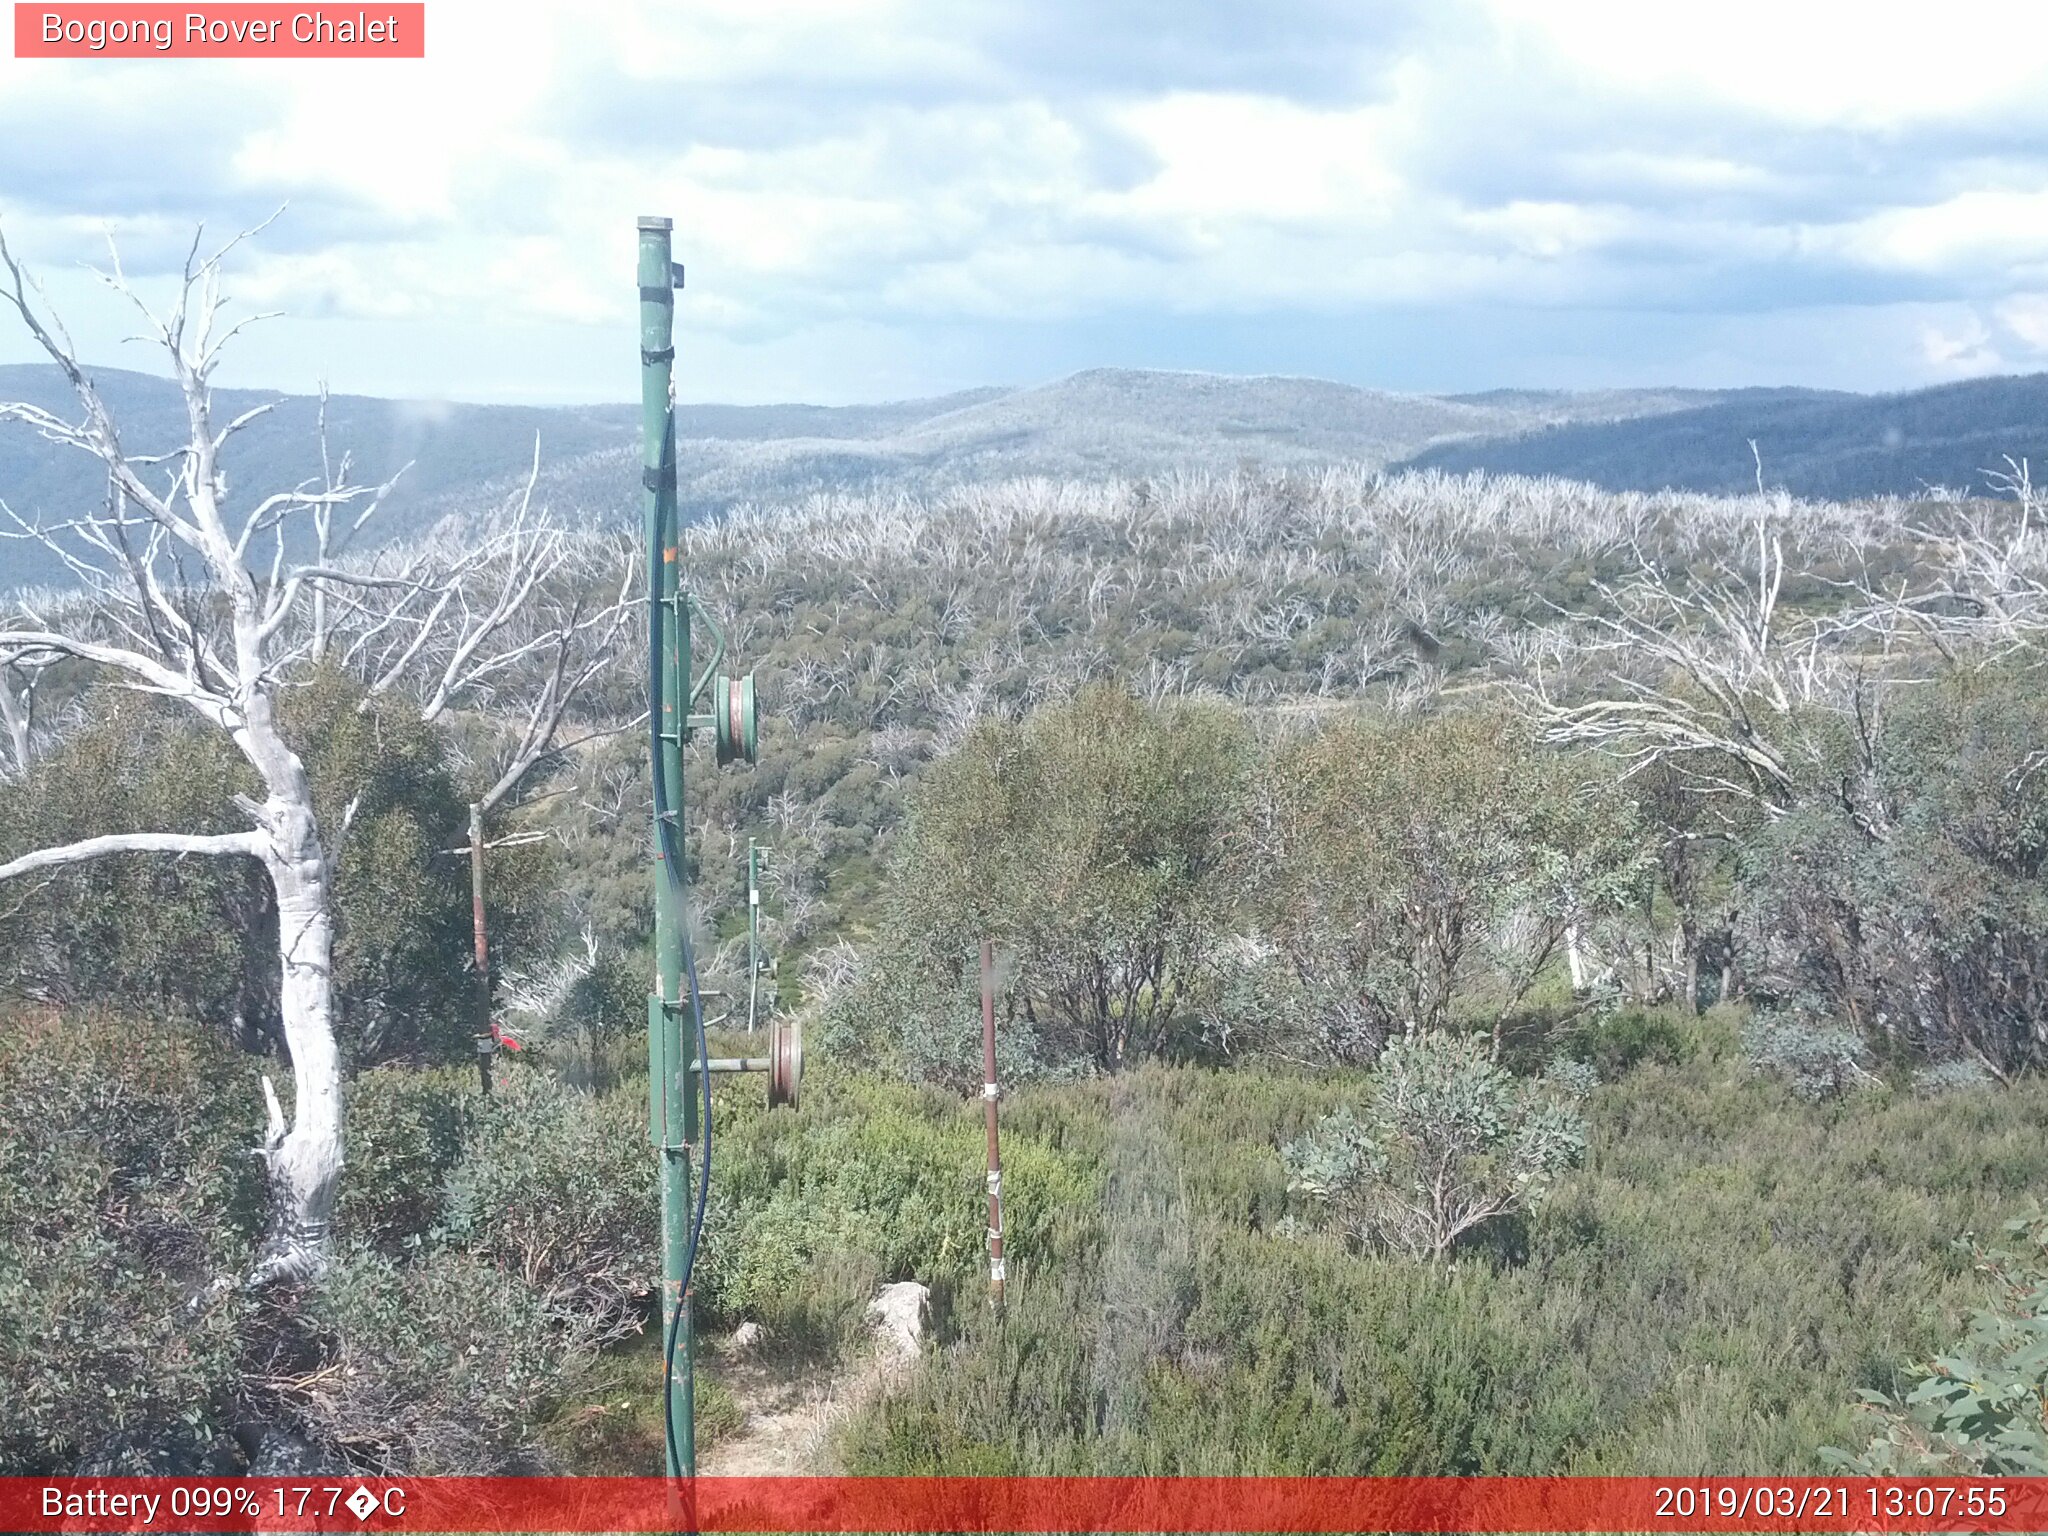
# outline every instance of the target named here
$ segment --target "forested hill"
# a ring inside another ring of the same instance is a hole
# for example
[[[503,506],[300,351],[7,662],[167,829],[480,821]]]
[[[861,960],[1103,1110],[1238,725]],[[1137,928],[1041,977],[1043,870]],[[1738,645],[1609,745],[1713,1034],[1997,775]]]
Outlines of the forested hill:
[[[1767,481],[1815,498],[1910,492],[1932,483],[1980,487],[2007,454],[2048,457],[2048,375],[1975,381],[1904,395],[1867,397],[1785,388],[1714,392],[1659,389],[1574,392],[1503,390],[1461,396],[1400,395],[1314,379],[1098,369],[1032,387],[979,389],[919,400],[852,406],[694,404],[679,408],[679,495],[689,516],[714,515],[736,505],[789,503],[816,492],[913,493],[1034,476],[1071,481],[1264,467],[1411,465],[1561,475],[1616,489],[1746,490],[1755,480],[1748,440],[1758,441]],[[540,496],[559,513],[612,522],[635,515],[638,406],[485,406],[336,396],[327,404],[330,448],[353,455],[355,478],[372,482],[410,465],[374,530],[383,539],[413,534],[445,517],[470,518],[519,485],[540,442]],[[50,451],[25,425],[0,424],[0,498],[26,519],[57,520],[100,501],[104,490],[88,456]],[[236,440],[228,456],[231,497],[257,497],[318,475],[317,399],[294,395]],[[93,370],[133,453],[162,451],[182,432],[183,410],[169,381],[122,370]],[[47,366],[0,366],[0,400],[23,400],[69,416],[75,408],[60,376]],[[0,541],[0,587],[62,579],[61,567],[21,540]],[[221,419],[278,397],[250,390],[220,391]]]
[[[1726,495],[1754,488],[1757,469],[1749,445],[1754,439],[1767,485],[1782,485],[1800,497],[1838,499],[1914,491],[1936,485],[1982,492],[2007,457],[2048,461],[2048,374],[1971,380],[1908,393],[1872,396],[1793,390],[1745,390],[1692,408],[1609,421],[1579,421],[1508,437],[1439,445],[1414,456],[1411,466],[1569,477],[1615,490],[1677,489]]]
[[[926,399],[853,406],[697,404],[679,408],[680,494],[686,510],[700,517],[742,502],[785,502],[815,491],[909,491],[1035,475],[1082,478],[1233,468],[1243,461],[1295,467],[1358,461],[1377,466],[1449,439],[1522,431],[1541,424],[1679,409],[1718,397],[1667,391],[1517,393],[1457,399],[1385,393],[1317,380],[1100,369],[1027,388],[984,388]],[[336,395],[328,406],[329,443],[354,455],[356,478],[373,481],[411,464],[379,520],[384,538],[412,532],[446,514],[468,515],[523,476],[540,439],[543,497],[559,511],[628,518],[637,504],[638,406],[532,407],[428,403]],[[0,496],[26,518],[57,519],[98,502],[103,490],[89,458],[49,451],[26,427],[0,425]],[[228,459],[232,494],[257,496],[318,473],[317,400],[297,395],[237,439]],[[132,452],[168,448],[182,429],[183,410],[169,381],[122,370],[94,369]],[[24,400],[68,416],[76,410],[60,376],[47,366],[0,366],[0,400]],[[0,545],[0,586],[58,577],[58,569],[15,543]],[[218,396],[223,419],[275,396],[225,389]]]

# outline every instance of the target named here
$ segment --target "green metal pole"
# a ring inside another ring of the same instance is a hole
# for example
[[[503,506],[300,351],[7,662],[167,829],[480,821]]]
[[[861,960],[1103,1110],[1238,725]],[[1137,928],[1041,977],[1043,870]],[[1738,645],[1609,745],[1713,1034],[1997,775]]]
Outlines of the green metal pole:
[[[695,1475],[693,1392],[694,1338],[691,1299],[681,1288],[692,1209],[691,1160],[696,1128],[694,1077],[681,1033],[685,1009],[683,928],[686,869],[667,870],[663,848],[682,850],[684,692],[690,663],[687,606],[679,600],[673,397],[673,278],[670,218],[645,216],[638,221],[640,322],[642,370],[644,523],[648,549],[661,551],[660,579],[648,596],[661,622],[657,647],[663,666],[661,697],[649,706],[659,711],[658,757],[666,791],[668,836],[664,839],[659,807],[654,832],[656,990],[650,1001],[650,1131],[659,1156],[663,1257],[663,1343],[679,1307],[681,1311],[669,1401],[666,1470],[670,1477]]]

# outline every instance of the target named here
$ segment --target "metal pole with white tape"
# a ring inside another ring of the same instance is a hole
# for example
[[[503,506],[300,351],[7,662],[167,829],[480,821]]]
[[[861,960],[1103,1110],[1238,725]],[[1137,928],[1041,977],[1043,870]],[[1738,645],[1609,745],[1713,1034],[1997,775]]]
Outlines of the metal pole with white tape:
[[[987,1159],[988,1239],[990,1262],[990,1306],[1000,1309],[1003,1302],[1005,1278],[1001,1206],[1001,1169],[998,1130],[998,1104],[1000,1093],[997,1077],[995,1031],[993,946],[991,940],[981,941],[981,983]]]

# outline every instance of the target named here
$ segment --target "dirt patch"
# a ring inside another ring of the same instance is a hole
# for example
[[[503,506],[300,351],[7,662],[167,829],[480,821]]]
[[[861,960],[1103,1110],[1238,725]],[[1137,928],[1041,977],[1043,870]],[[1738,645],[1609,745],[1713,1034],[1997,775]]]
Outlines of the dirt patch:
[[[729,1353],[719,1378],[746,1415],[740,1427],[700,1452],[697,1471],[703,1476],[779,1476],[828,1474],[840,1470],[831,1464],[835,1431],[852,1413],[890,1391],[908,1375],[917,1360],[926,1292],[916,1285],[913,1309],[906,1315],[908,1285],[888,1288],[872,1312],[878,1327],[871,1351],[858,1360],[838,1368],[789,1371],[753,1360],[745,1350]]]

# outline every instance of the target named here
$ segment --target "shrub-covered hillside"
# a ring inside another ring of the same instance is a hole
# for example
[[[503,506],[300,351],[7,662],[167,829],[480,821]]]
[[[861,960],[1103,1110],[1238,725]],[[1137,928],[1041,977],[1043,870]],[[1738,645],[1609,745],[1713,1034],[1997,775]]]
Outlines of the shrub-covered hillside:
[[[752,770],[690,758],[688,822],[705,980],[729,1007],[745,986],[745,846],[768,844],[764,937],[812,1062],[802,1109],[767,1112],[754,1078],[719,1083],[714,1194],[698,1294],[707,1331],[759,1324],[765,1369],[832,1372],[864,1348],[863,1306],[882,1282],[933,1286],[936,1348],[892,1395],[859,1404],[821,1455],[854,1471],[1745,1472],[1819,1470],[1833,1451],[1896,1467],[2037,1469],[2041,1364],[2017,1344],[2040,1314],[2038,1226],[2002,1233],[2038,1189],[2048,1015],[2048,775],[2040,772],[2048,563],[2030,488],[2000,503],[1838,504],[1609,495],[1557,482],[1334,473],[1113,484],[1052,483],[742,511],[688,535],[690,577],[763,683],[763,756]],[[576,737],[494,816],[484,878],[502,1050],[479,1089],[464,824],[506,724],[485,692],[435,730],[383,701],[345,651],[279,705],[323,813],[352,826],[333,874],[347,1158],[326,1270],[255,1291],[238,1284],[264,1228],[250,1151],[283,1046],[268,1024],[277,917],[235,866],[128,855],[8,884],[0,910],[0,1160],[0,1362],[27,1389],[0,1406],[5,1469],[351,1466],[427,1471],[642,1470],[657,1464],[654,1171],[645,1136],[646,780],[632,718],[643,668],[627,642],[575,705]],[[0,863],[44,843],[206,815],[236,770],[197,725],[58,671],[41,724],[0,792]],[[977,955],[994,942],[1011,1283],[1004,1312],[985,1308]],[[707,1355],[704,1440],[742,1423],[746,1374]],[[1967,1402],[1915,1389],[1949,1350],[1979,1362]],[[554,600],[598,595],[596,560],[562,565]]]

